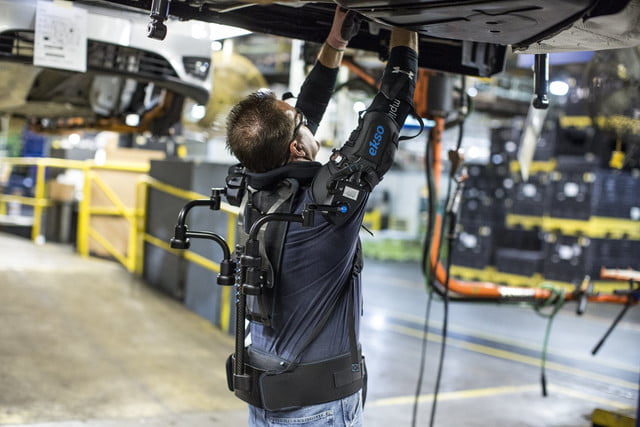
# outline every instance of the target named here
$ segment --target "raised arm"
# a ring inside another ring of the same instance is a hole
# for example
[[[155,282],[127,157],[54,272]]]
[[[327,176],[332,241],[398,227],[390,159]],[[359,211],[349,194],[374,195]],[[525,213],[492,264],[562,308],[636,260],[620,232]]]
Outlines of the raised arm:
[[[345,144],[320,171],[314,181],[312,190],[314,199],[317,203],[345,206],[347,214],[331,215],[330,220],[336,224],[344,221],[361,206],[366,202],[368,195],[391,167],[398,143],[400,129],[411,110],[417,72],[417,34],[403,29],[393,29],[390,44],[391,48],[389,60],[386,66],[379,91]]]
[[[313,68],[306,78],[301,88],[296,105],[304,114],[308,121],[308,127],[314,135],[323,116],[333,92],[339,68],[342,61],[344,51],[350,39],[358,32],[360,19],[356,13],[344,10],[337,6],[335,12],[331,30],[318,55],[317,61]]]

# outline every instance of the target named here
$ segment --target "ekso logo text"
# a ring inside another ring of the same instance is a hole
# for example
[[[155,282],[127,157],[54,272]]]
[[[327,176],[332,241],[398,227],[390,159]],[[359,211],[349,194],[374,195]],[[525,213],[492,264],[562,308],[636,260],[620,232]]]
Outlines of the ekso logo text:
[[[373,158],[377,155],[380,143],[381,143],[383,136],[385,132],[385,128],[382,125],[378,125],[376,128],[375,134],[369,142],[369,153]]]

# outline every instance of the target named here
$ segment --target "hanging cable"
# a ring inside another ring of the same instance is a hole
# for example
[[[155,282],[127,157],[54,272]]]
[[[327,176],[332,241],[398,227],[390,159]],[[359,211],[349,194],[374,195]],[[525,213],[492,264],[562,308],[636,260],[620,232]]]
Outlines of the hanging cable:
[[[552,292],[551,296],[540,304],[534,305],[535,312],[541,316],[547,319],[547,323],[543,343],[541,358],[541,380],[542,394],[545,398],[547,396],[546,367],[546,358],[548,349],[548,345],[552,324],[555,317],[564,304],[565,300],[565,293],[563,289],[558,289],[552,286],[543,286]],[[541,309],[553,305],[552,311],[548,314],[542,313]]]
[[[431,241],[433,234],[433,230],[435,223],[436,202],[435,197],[435,188],[432,175],[431,136],[431,131],[427,139],[425,154],[425,171],[428,195],[428,210],[427,227],[425,231],[425,237],[423,241],[422,250],[421,268],[424,276],[427,293],[427,302],[425,310],[423,333],[423,338],[418,379],[414,398],[412,414],[412,427],[416,427],[419,398],[421,392],[424,375],[427,349],[429,324],[431,305],[433,293],[433,284],[434,276],[432,270],[428,264],[431,258]]]
[[[428,291],[426,308],[425,313],[425,319],[423,331],[423,339],[421,352],[420,367],[418,377],[418,381],[414,398],[412,418],[412,427],[416,427],[418,405],[421,392],[426,360],[430,314],[433,291],[430,287]]]
[[[443,369],[444,357],[446,346],[446,341],[448,326],[449,286],[449,276],[448,273],[444,284],[443,307],[443,325],[441,334],[442,338],[439,359],[434,389],[432,405],[429,426],[431,427],[434,425],[436,412],[437,402]],[[451,244],[449,244],[447,248],[447,260],[446,258],[447,271],[449,271],[451,262],[450,260],[451,256]]]
[[[446,273],[443,296],[443,323],[441,335],[442,336],[441,347],[434,391],[430,421],[430,426],[434,426],[437,403],[443,368],[447,337],[448,333],[449,313],[449,295],[450,287],[449,285],[453,246],[455,242],[456,216],[462,185],[462,180],[455,179],[452,173],[449,181],[453,181],[457,184],[452,196],[448,191],[446,202],[446,214],[443,223],[442,232],[446,229],[447,243],[445,258]],[[453,170],[458,168],[452,166]],[[456,163],[452,161],[452,165]]]
[[[443,320],[441,333],[442,339],[441,343],[438,367],[436,375],[429,426],[433,426],[435,418],[437,402],[439,391],[443,366],[446,343],[446,338],[448,326],[449,284],[449,275],[447,274],[444,285],[443,302]],[[447,215],[442,222],[438,246],[439,250],[436,259],[436,263],[440,261],[442,249],[442,243],[445,235],[444,231],[447,225]],[[451,176],[447,185],[447,191],[444,203],[445,208],[449,205],[451,189]],[[448,244],[446,249],[447,253],[446,262],[447,268],[445,269],[449,272],[451,249],[452,244]]]
[[[442,243],[445,234],[444,231],[447,230],[446,266],[446,276],[444,285],[443,302],[443,322],[441,335],[442,339],[435,384],[429,426],[433,427],[435,420],[438,396],[441,382],[448,329],[449,309],[449,288],[452,249],[455,239],[456,215],[457,207],[460,194],[461,182],[456,179],[457,172],[462,163],[463,158],[460,151],[464,134],[464,125],[466,117],[466,97],[466,82],[464,76],[461,76],[460,101],[461,99],[460,111],[459,130],[455,150],[449,150],[450,171],[448,179],[447,188],[444,204],[445,210],[441,226],[436,265],[439,261],[442,249]],[[451,191],[453,182],[457,183],[456,184],[455,194],[452,199]]]

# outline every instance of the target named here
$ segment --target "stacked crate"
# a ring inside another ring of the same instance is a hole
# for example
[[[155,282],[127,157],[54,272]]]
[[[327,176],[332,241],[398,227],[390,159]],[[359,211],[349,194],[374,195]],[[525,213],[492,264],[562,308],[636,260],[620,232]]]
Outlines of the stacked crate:
[[[538,217],[542,217],[548,209],[547,202],[547,195],[549,178],[549,174],[545,172],[539,172],[529,176],[528,180],[523,180],[519,174],[514,174],[511,178],[513,182],[513,203],[509,212],[510,214]]]
[[[510,126],[506,127],[498,127],[490,129],[490,139],[491,164],[507,164],[512,161],[517,159],[518,146],[521,138],[521,130],[515,127]]]
[[[550,176],[547,199],[547,215],[552,218],[557,218],[587,220],[591,217],[591,191],[594,178],[595,163],[591,160],[586,159],[582,156],[558,156],[556,166],[556,170],[551,172]]]
[[[505,218],[505,208],[511,204],[509,184],[504,182],[510,178],[507,166],[495,166],[474,164],[467,167],[468,177],[464,185],[462,198],[460,223],[488,225],[492,226],[503,225]]]
[[[549,121],[538,140],[530,175],[527,180],[523,179],[517,168],[504,172],[504,164],[515,164],[519,131],[502,128],[492,130],[491,161],[488,165],[472,165],[469,169],[469,178],[466,183],[459,218],[458,239],[453,249],[453,273],[469,279],[469,268],[478,270],[474,277],[512,284],[538,285],[542,280],[578,284],[588,275],[594,279],[599,279],[601,267],[640,269],[640,172],[636,170],[611,170],[602,166],[608,163],[600,157],[584,153],[584,133],[561,128],[557,121]]]
[[[597,217],[612,218],[633,221],[640,221],[640,174],[635,174],[618,171],[608,170],[599,170],[595,175],[592,196],[592,215]]]
[[[452,264],[460,267],[476,269],[480,270],[493,263],[492,258],[492,253],[494,234],[495,230],[488,226],[477,225],[473,224],[459,224],[457,230],[457,237],[453,247],[451,255],[452,259]]]
[[[583,236],[576,236],[566,235],[561,232],[548,232],[544,234],[544,250],[543,267],[542,272],[545,279],[550,280],[573,283],[580,283],[584,277],[587,269],[587,259],[590,243],[590,239]]]
[[[587,255],[586,274],[593,278],[598,278],[602,267],[624,269],[632,268],[638,270],[640,269],[640,240],[622,239],[597,238],[590,241],[590,249]]]
[[[542,264],[544,257],[542,250],[541,243],[540,230],[536,228],[530,230],[517,228],[505,228],[500,237],[496,239],[495,256],[495,268],[500,272],[522,276],[530,277],[542,272]]]
[[[509,172],[505,163],[497,165],[487,165],[473,164],[467,166],[468,177],[464,186],[459,220],[456,227],[457,238],[452,249],[452,263],[460,267],[476,269],[480,270],[494,263],[493,257],[494,235],[500,235],[505,219],[505,206],[510,205],[510,192],[503,182],[508,178]]]

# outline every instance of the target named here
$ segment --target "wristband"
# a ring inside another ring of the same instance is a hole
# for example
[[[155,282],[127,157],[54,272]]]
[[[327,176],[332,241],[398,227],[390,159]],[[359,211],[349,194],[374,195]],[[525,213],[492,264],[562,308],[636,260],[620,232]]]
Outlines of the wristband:
[[[330,44],[328,40],[325,43],[328,47],[338,52],[344,52],[345,50],[346,49],[337,48]],[[346,48],[346,43],[345,46]]]

